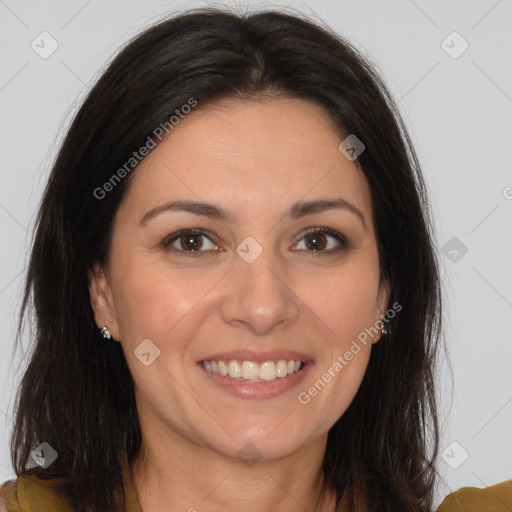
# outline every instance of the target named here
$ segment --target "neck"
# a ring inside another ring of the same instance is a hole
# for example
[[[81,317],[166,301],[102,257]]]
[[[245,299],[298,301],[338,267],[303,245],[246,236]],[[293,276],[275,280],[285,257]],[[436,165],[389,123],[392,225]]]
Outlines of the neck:
[[[143,444],[139,453],[132,463],[132,477],[142,512],[155,512],[163,510],[171,512],[200,512],[206,509],[210,512],[220,512],[239,511],[242,507],[245,512],[260,512],[264,510],[306,510],[316,512],[336,512],[336,498],[334,490],[325,488],[322,467],[327,435],[315,441],[284,458],[270,460],[263,458],[252,465],[246,465],[240,461],[223,455],[205,446],[200,446],[167,429],[165,440],[154,431],[147,432],[143,430]]]

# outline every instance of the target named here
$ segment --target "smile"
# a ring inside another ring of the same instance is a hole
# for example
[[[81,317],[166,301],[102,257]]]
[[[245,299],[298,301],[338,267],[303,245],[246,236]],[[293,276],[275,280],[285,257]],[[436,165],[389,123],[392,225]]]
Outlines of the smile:
[[[217,361],[207,360],[198,362],[197,366],[210,383],[238,398],[266,399],[276,397],[291,390],[303,381],[309,371],[314,365],[313,361],[280,360],[274,361],[266,361],[259,364],[253,361],[246,360],[242,361],[235,360],[225,361],[221,360]]]
[[[260,364],[254,361],[243,361],[231,360],[227,362],[221,361],[202,361],[203,367],[208,371],[235,379],[257,382],[266,382],[285,377],[303,369],[305,365],[304,361],[286,360],[282,359],[278,361],[266,361]]]

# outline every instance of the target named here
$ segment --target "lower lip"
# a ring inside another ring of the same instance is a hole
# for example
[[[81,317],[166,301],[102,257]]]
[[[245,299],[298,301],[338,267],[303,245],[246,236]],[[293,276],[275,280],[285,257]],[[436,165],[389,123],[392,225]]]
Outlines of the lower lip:
[[[276,377],[274,381],[262,382],[241,381],[206,370],[201,363],[197,363],[202,371],[210,378],[213,383],[223,388],[236,397],[251,398],[272,398],[285,393],[291,390],[301,382],[314,364],[313,360],[305,363],[305,365],[303,369],[285,377]]]

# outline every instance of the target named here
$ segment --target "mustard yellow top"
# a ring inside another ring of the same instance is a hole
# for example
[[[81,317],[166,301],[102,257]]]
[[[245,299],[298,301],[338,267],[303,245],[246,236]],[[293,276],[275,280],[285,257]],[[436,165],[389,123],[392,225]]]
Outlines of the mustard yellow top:
[[[44,481],[32,475],[28,476],[24,475],[20,475],[16,480],[12,480],[5,482],[0,487],[0,512],[73,512],[73,511],[68,501],[54,489],[47,485]],[[142,512],[137,496],[135,487],[132,479],[130,467],[126,459],[122,460],[123,487],[126,503],[126,512]]]
[[[4,482],[0,487],[0,512],[73,512],[68,502],[60,495],[41,480],[34,476],[20,475],[17,479]],[[438,508],[436,512],[512,512],[512,479],[483,489],[472,487],[464,487],[446,497]],[[123,484],[127,507],[126,512],[142,512],[138,501],[129,466],[124,462],[123,469]]]
[[[462,487],[457,491],[448,495],[443,501],[439,507],[437,512],[508,512],[512,511],[512,479],[481,489],[473,487]]]

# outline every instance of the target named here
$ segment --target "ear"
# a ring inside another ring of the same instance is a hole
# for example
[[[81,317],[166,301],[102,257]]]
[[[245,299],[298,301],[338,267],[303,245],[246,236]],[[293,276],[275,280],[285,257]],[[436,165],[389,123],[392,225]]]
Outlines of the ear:
[[[390,293],[390,285],[388,280],[383,280],[381,283],[378,294],[376,303],[375,318],[376,325],[387,325],[381,318],[386,313],[387,307],[389,301]],[[374,339],[372,343],[377,343],[381,339],[382,335],[382,329],[379,338]]]
[[[89,291],[91,304],[94,314],[96,323],[99,329],[106,325],[112,337],[115,341],[119,341],[119,330],[116,317],[113,298],[111,288],[105,270],[100,266],[95,264],[93,269],[88,271]]]

